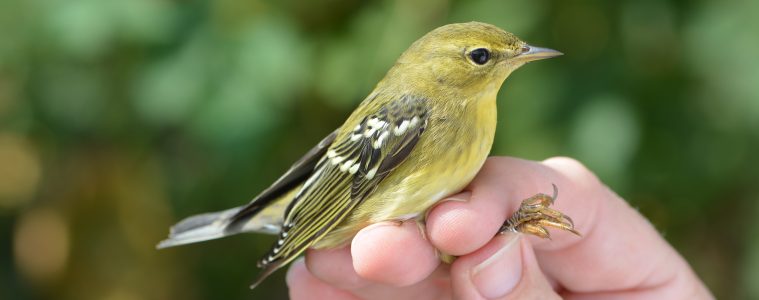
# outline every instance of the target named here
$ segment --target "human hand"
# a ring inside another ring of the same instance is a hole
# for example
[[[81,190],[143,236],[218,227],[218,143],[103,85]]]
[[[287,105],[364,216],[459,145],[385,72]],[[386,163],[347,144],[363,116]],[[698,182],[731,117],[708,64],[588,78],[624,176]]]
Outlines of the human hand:
[[[541,162],[535,162],[503,157],[489,158],[466,191],[440,203],[429,212],[425,239],[414,222],[374,224],[360,231],[353,240],[351,246],[334,250],[308,251],[305,258],[292,263],[287,278],[291,299],[415,299],[518,299],[527,298],[550,299],[709,299],[713,297],[682,257],[665,241],[644,217],[603,184],[589,171],[577,161],[566,158],[554,158]],[[521,201],[539,192],[550,193],[551,183],[559,186],[559,195],[554,207],[574,218],[576,229],[584,235],[579,237],[563,231],[553,230],[552,241],[511,233],[496,235],[505,218],[516,210]],[[450,265],[441,264],[434,249],[459,257]]]

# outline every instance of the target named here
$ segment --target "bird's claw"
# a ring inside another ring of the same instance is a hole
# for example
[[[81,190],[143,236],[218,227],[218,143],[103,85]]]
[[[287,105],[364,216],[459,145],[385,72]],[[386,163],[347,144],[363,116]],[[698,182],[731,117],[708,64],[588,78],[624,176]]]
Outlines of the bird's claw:
[[[555,185],[553,185],[554,191],[554,195],[538,194],[523,201],[518,210],[508,219],[504,223],[498,233],[511,232],[520,232],[535,235],[540,237],[550,239],[550,234],[546,227],[561,229],[580,235],[580,233],[574,229],[574,224],[571,218],[559,211],[549,208],[553,204],[557,197],[558,191]]]

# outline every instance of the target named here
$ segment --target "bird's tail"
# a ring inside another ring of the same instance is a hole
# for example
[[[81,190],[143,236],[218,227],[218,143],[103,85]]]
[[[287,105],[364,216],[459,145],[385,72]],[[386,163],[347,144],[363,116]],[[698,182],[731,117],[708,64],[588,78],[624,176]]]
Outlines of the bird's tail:
[[[156,247],[159,249],[216,239],[244,232],[256,232],[270,234],[275,234],[279,232],[281,221],[281,213],[277,206],[271,209],[267,209],[256,215],[251,216],[249,220],[244,220],[241,222],[233,222],[232,218],[243,206],[217,212],[207,213],[191,216],[181,221],[172,227],[168,238],[160,242]],[[236,225],[229,226],[234,223]],[[235,226],[238,224],[242,226]]]
[[[234,234],[234,232],[227,232],[226,229],[230,222],[230,218],[236,214],[241,207],[237,207],[218,212],[200,214],[186,218],[175,225],[171,227],[169,237],[165,240],[161,241],[157,246],[158,249],[215,239]]]

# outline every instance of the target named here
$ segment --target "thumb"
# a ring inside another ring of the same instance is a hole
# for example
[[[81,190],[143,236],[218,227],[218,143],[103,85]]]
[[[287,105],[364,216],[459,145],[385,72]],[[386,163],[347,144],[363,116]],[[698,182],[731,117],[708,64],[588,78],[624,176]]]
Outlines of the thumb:
[[[541,271],[529,242],[517,233],[506,233],[496,237],[485,246],[470,254],[458,258],[454,263],[451,270],[453,292],[456,299],[560,299],[559,295],[554,291],[551,285]]]

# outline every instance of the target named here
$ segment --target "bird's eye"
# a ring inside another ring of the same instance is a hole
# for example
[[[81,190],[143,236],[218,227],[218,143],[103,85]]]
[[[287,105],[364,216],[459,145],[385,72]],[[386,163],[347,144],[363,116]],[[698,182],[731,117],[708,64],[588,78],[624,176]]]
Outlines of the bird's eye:
[[[487,49],[483,48],[479,48],[471,51],[469,54],[470,57],[473,62],[479,65],[483,65],[487,63],[489,61],[490,57],[490,53]]]

